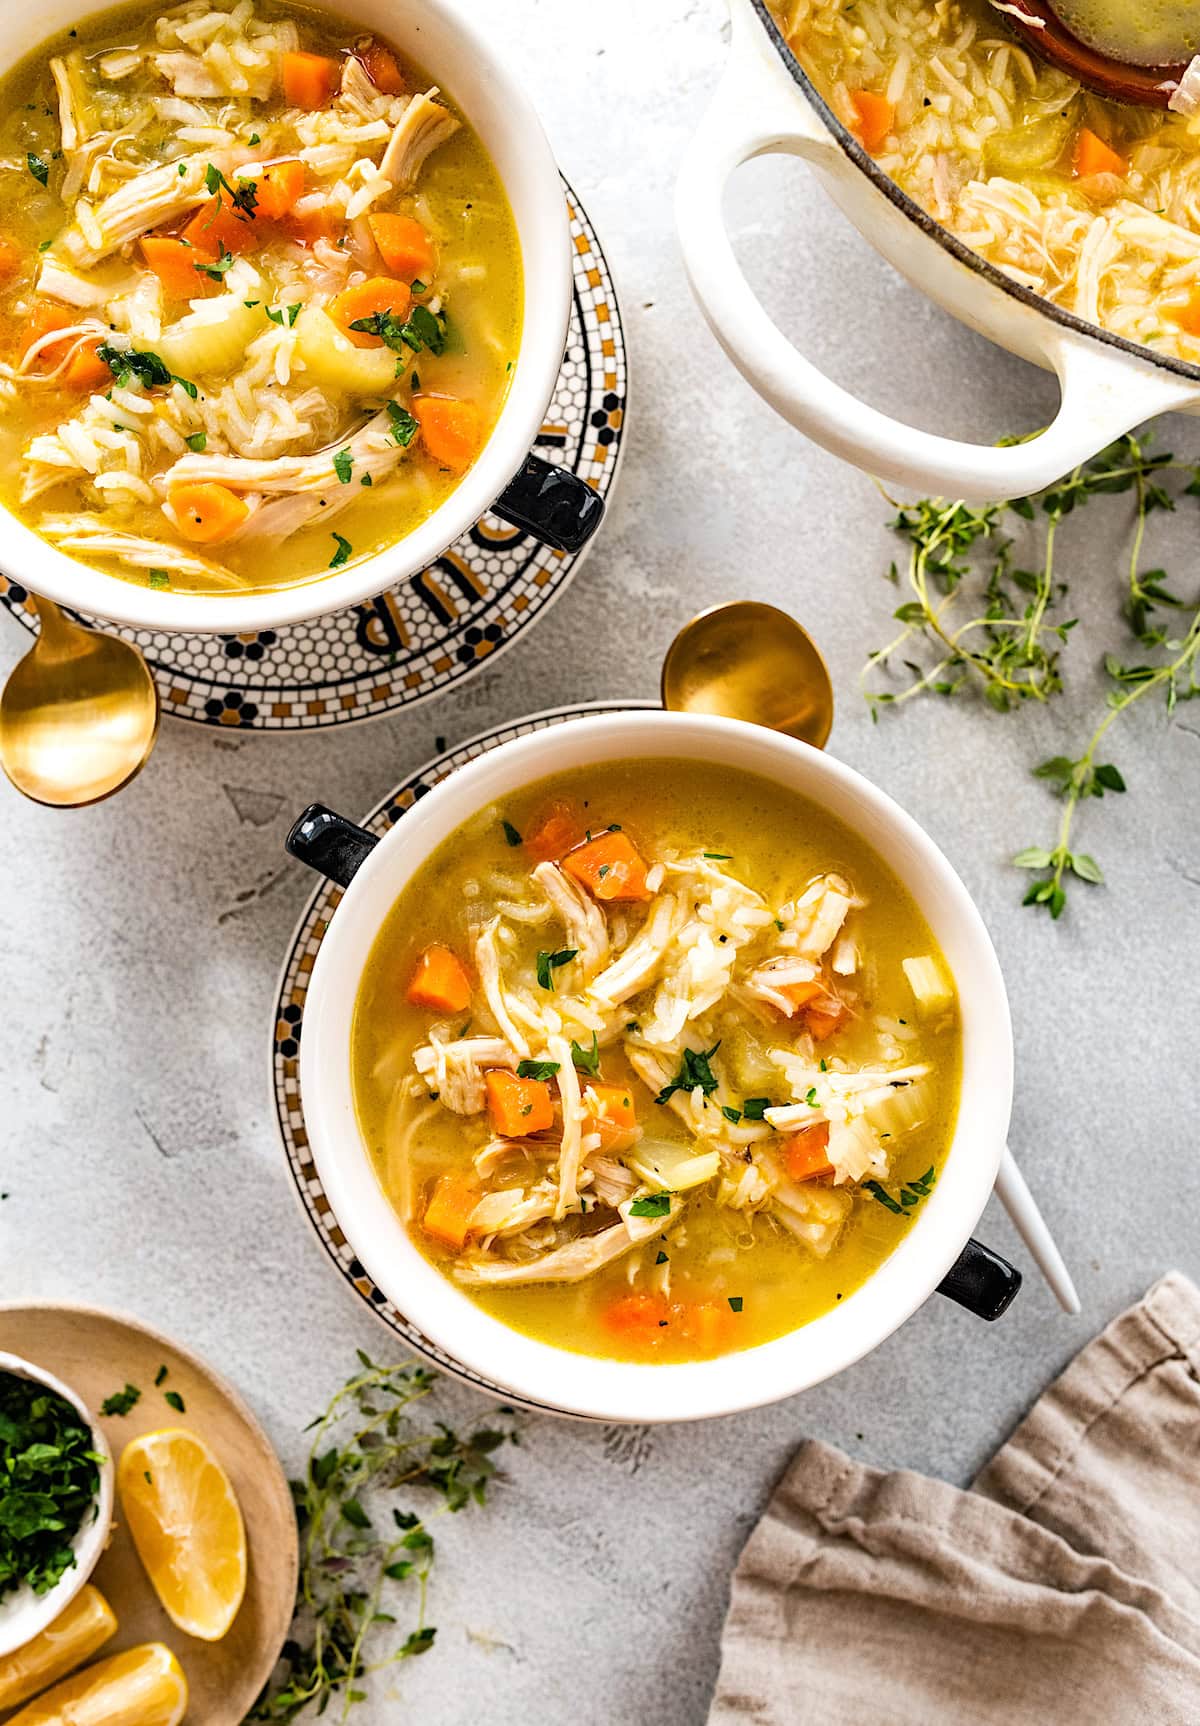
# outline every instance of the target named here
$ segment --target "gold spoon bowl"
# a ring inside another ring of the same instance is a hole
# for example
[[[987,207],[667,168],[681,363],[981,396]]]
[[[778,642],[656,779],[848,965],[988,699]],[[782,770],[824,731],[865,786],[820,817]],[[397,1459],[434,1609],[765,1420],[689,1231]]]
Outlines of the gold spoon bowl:
[[[833,718],[833,690],[828,668],[810,636],[787,612],[763,602],[738,601],[716,606],[699,614],[679,631],[664,658],[661,687],[663,706],[671,710],[722,715],[780,731],[822,749],[829,737]]]
[[[115,793],[139,772],[153,748],[160,718],[157,688],[140,650],[119,638],[90,631],[70,621],[54,603],[36,598],[42,628],[34,645],[14,668],[0,697],[0,765],[13,785],[30,799],[49,806],[70,807],[95,803]]]

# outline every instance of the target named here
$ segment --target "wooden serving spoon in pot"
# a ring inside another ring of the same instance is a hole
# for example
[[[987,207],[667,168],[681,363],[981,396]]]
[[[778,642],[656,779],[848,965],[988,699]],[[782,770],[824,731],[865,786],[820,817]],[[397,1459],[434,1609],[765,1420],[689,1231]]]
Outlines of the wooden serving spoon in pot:
[[[1034,53],[1074,77],[1087,88],[1119,102],[1166,108],[1200,49],[1200,0],[1053,0],[989,0]]]

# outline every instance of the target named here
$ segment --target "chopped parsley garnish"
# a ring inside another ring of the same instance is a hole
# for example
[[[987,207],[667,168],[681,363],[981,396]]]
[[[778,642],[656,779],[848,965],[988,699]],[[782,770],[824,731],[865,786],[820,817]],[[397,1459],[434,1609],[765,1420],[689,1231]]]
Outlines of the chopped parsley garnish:
[[[72,1541],[90,1512],[93,1519],[103,1458],[93,1451],[89,1426],[67,1400],[32,1381],[0,1372],[0,1478],[3,1482],[0,1516],[0,1600],[26,1582],[36,1596],[46,1595],[75,1563]]]
[[[163,569],[151,569],[148,573],[148,578],[150,589],[163,590],[170,589],[171,585],[169,573]]]
[[[301,303],[297,302],[281,308],[267,308],[266,314],[269,320],[282,328],[286,321],[289,328],[294,325],[301,309]]]
[[[168,1390],[163,1393],[165,1402],[171,1407],[181,1414],[186,1412],[185,1402],[180,1393],[174,1390]]]
[[[157,1389],[165,1380],[168,1375],[168,1369],[164,1363],[158,1369],[154,1380],[154,1384]]]
[[[172,373],[160,357],[152,352],[132,349],[120,349],[110,344],[101,344],[96,348],[97,357],[108,366],[119,386],[124,388],[134,376],[148,389],[177,384],[194,400],[199,393],[195,384]]]
[[[38,249],[39,253],[43,253],[49,250],[53,243],[53,239],[46,239],[39,244]]]
[[[235,260],[231,252],[225,251],[215,262],[195,262],[192,267],[199,273],[218,283],[222,281],[225,274],[233,265]]]
[[[181,161],[178,166],[178,173],[179,177],[185,177],[187,173],[187,164]]]
[[[774,1105],[769,1097],[746,1098],[743,1103],[743,1113],[746,1120],[760,1121],[764,1119],[766,1110]]]
[[[388,308],[350,323],[350,330],[373,336],[399,354],[406,348],[416,353],[426,349],[435,355],[443,353],[446,343],[446,322],[444,316],[435,314],[423,305],[412,306],[408,319],[403,322]]]
[[[201,431],[194,434],[189,435],[185,440],[189,449],[194,453],[203,453],[207,445],[207,437],[205,432]]]
[[[828,1066],[827,1061],[822,1057],[819,1063],[819,1070],[824,1073],[828,1071]]]
[[[413,415],[394,401],[388,401],[387,410],[390,422],[390,435],[395,444],[401,447],[409,447],[419,429],[419,423]]]
[[[549,1061],[540,1061],[529,1059],[522,1059],[518,1064],[516,1072],[518,1078],[530,1079],[545,1082],[560,1071],[560,1063]]]
[[[411,284],[411,291],[414,297],[419,296],[428,291],[428,285],[422,280],[416,277]]]
[[[350,483],[353,469],[353,457],[349,448],[343,448],[336,453],[333,458],[333,467],[338,480],[344,485]]]
[[[261,143],[261,139],[259,133],[252,133],[248,141],[250,146],[255,146]]]
[[[728,1105],[722,1105],[722,1113],[726,1119],[735,1124],[741,1120],[741,1112],[737,1109]]]
[[[741,1313],[743,1309],[743,1297],[739,1296],[728,1297],[728,1303],[731,1310],[735,1313]]]
[[[515,826],[507,820],[503,820],[501,824],[507,844],[512,848],[520,846],[523,842],[522,836]]]
[[[364,474],[360,479],[360,486],[370,488],[373,486],[373,480],[371,474]]]
[[[779,932],[783,932],[785,928],[785,924],[779,917],[774,918],[776,928]]]
[[[928,1195],[936,1181],[936,1169],[932,1165],[923,1175],[902,1185],[898,1199],[877,1181],[866,1181],[863,1187],[885,1208],[897,1215],[904,1215]]]
[[[138,1387],[126,1382],[123,1389],[105,1399],[101,1404],[100,1411],[102,1416],[109,1417],[114,1416],[123,1417],[129,1414],[132,1409],[140,1399],[142,1393]]]
[[[335,531],[332,536],[336,543],[336,550],[327,567],[333,569],[340,567],[346,563],[353,554],[353,547],[350,541]]]
[[[593,1031],[591,1050],[582,1047],[573,1038],[570,1043],[570,1048],[573,1064],[576,1069],[592,1077],[598,1077],[600,1068],[600,1056],[597,1033]]]
[[[655,1263],[657,1265],[668,1262],[668,1255],[660,1249],[656,1256]]]
[[[670,1211],[670,1195],[663,1192],[643,1196],[633,1200],[630,1206],[630,1215],[642,1218],[656,1218],[668,1215]]]
[[[542,950],[537,953],[536,964],[537,981],[544,990],[553,991],[554,987],[552,971],[568,963],[577,956],[578,949],[563,949],[553,953]]]
[[[805,1102],[810,1106],[816,1106],[817,1100],[817,1093],[815,1087],[810,1087],[805,1096]]]
[[[706,859],[722,861],[732,860],[732,854],[728,854],[711,851],[706,851],[702,854]]]
[[[639,1035],[642,1029],[639,1022],[637,1020],[626,1022],[625,1029],[626,1034]]]
[[[246,179],[240,180],[236,190],[216,167],[210,163],[206,168],[205,185],[210,195],[217,196],[222,190],[228,193],[233,211],[240,219],[254,220],[257,201],[257,182]]]
[[[697,1088],[701,1090],[705,1099],[717,1089],[719,1081],[712,1071],[709,1063],[721,1045],[720,1040],[709,1049],[701,1053],[689,1049],[683,1051],[680,1067],[675,1076],[656,1096],[655,1102],[660,1105],[665,1104],[678,1091],[690,1093]]]
[[[29,173],[44,187],[48,184],[49,164],[39,156],[30,151],[26,157],[26,161]]]

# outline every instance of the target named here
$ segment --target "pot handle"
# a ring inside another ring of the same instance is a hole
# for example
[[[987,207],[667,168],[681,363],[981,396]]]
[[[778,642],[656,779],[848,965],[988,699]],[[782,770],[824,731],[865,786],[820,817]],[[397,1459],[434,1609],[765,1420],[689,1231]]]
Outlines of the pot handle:
[[[567,553],[579,552],[596,531],[604,515],[604,501],[594,489],[571,471],[530,454],[519,471],[493,506],[494,513],[556,550]]]
[[[725,228],[721,202],[733,170],[761,154],[792,154],[810,161],[839,156],[842,150],[794,84],[749,0],[731,0],[733,34],[729,62],[706,116],[685,157],[676,192],[676,221],[689,283],[711,330],[738,370],[783,418],[827,449],[884,480],[924,493],[979,502],[1034,494],[1144,420],[1198,399],[1197,386],[1088,338],[1051,326],[1051,358],[1062,389],[1058,413],[1047,429],[1030,441],[1005,448],[961,442],[916,429],[866,404],[821,373],[772,322],[742,272]]]
[[[307,807],[295,822],[285,841],[287,852],[320,874],[344,888],[349,886],[355,874],[379,841],[377,837],[321,804],[314,803]]]
[[[985,1320],[994,1321],[1004,1314],[1018,1293],[1022,1283],[1021,1273],[1011,1264],[972,1236],[950,1270],[938,1286],[937,1291]]]

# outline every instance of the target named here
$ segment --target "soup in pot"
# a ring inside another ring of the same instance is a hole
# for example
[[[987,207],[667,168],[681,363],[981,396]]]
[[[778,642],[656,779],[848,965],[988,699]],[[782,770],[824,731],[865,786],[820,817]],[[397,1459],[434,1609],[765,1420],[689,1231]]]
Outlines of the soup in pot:
[[[356,1109],[381,1186],[419,1248],[458,1287],[507,1324],[562,1348],[635,1361],[679,1362],[719,1355],[774,1338],[835,1307],[871,1275],[908,1231],[937,1180],[957,1117],[961,1041],[953,980],[923,917],[881,857],[814,803],[771,782],[686,761],[652,760],[597,767],[540,783],[483,812],[443,844],[407,885],[378,936],[357,997],[352,1036]]]
[[[796,57],[832,109],[892,178],[942,225],[1012,278],[1070,313],[1165,354],[1200,363],[1200,99],[1179,93],[1180,112],[1122,105],[1090,93],[1065,73],[1042,62],[1006,27],[1003,8],[982,0],[893,0],[769,0],[778,24]],[[1200,49],[1200,9],[1195,5],[1115,5],[1109,0],[1059,0],[1057,12],[1083,35],[1135,60],[1161,53],[1170,35],[1184,59]]]
[[[481,141],[449,98],[387,42],[320,11],[263,0],[191,1],[164,11],[140,6],[99,15],[25,59],[0,88],[0,500],[64,552],[135,582],[187,592],[260,589],[312,578],[382,550],[425,520],[451,493],[485,444],[506,396],[519,342],[523,292],[519,243],[503,187]]]

